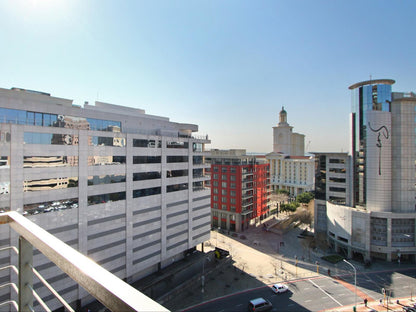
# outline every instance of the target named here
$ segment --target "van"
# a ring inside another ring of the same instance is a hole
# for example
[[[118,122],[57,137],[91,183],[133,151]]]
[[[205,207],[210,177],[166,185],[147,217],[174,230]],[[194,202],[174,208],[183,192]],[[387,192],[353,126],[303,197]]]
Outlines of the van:
[[[255,298],[257,299],[250,300],[248,306],[248,311],[251,312],[264,311],[268,311],[272,310],[272,306],[271,302],[263,298]]]

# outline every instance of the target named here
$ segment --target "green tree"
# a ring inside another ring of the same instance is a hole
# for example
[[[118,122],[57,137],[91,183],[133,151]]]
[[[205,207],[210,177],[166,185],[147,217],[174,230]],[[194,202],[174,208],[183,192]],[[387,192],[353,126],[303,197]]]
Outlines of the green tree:
[[[276,189],[276,194],[281,194],[288,195],[289,197],[290,193],[288,190],[282,189],[278,189],[277,191]]]
[[[313,193],[309,192],[305,192],[298,195],[297,194],[296,201],[303,204],[308,204],[314,197]]]
[[[281,204],[280,206],[280,210],[283,212],[295,212],[298,207],[299,207],[299,203],[297,202],[293,202],[291,203],[285,204]]]

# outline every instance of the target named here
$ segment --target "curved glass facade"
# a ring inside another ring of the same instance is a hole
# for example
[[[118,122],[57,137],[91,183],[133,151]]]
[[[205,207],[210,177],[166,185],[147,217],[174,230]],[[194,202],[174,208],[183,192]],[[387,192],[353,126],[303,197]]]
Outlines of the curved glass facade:
[[[392,87],[391,84],[378,82],[371,83],[370,80],[368,83],[364,83],[352,89],[352,111],[353,115],[352,126],[352,155],[355,166],[354,175],[354,185],[353,200],[354,204],[365,206],[366,204],[366,180],[365,176],[366,142],[367,118],[367,111],[382,111],[391,112]]]

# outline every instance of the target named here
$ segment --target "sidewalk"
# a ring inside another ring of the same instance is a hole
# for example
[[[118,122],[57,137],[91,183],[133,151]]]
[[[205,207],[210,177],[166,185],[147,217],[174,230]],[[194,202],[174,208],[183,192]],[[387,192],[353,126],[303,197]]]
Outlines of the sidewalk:
[[[407,297],[406,298],[388,299],[390,300],[385,299],[381,301],[383,302],[373,300],[368,302],[366,307],[362,299],[356,306],[356,312],[363,312],[386,311],[403,311],[403,307],[408,306],[415,307],[416,303],[416,297],[411,298]],[[321,312],[325,312],[338,311],[342,312],[347,311],[353,311],[354,305],[345,306],[339,307],[332,309],[320,311]],[[399,303],[396,301],[399,300]]]

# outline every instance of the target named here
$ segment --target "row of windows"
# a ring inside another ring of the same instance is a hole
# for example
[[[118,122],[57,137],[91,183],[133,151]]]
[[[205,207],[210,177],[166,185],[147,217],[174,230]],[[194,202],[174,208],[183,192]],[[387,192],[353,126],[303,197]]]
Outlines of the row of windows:
[[[235,173],[237,172],[237,168],[235,167],[221,167],[221,172],[224,173],[230,172],[231,173]],[[219,172],[219,168],[218,166],[214,166],[213,169],[214,172]]]
[[[234,175],[230,175],[229,178],[230,176],[230,181],[236,181],[236,176]],[[221,179],[223,180],[227,180],[228,175],[227,177],[227,175],[222,174],[224,175],[221,175]],[[219,179],[219,175],[217,174],[213,174],[213,179]]]
[[[228,202],[227,197],[221,197],[221,201],[222,203],[226,203]],[[232,204],[236,204],[236,198],[230,198],[230,201],[228,201]],[[217,201],[216,202],[218,201],[218,196],[216,195],[213,196],[213,201]]]
[[[78,166],[79,162],[78,156],[24,156],[24,168],[47,167],[55,167]],[[126,156],[88,156],[88,166],[107,165],[111,165],[126,164]],[[161,163],[161,156],[133,156],[133,164],[144,164]],[[167,163],[186,162],[188,161],[188,156],[167,156]],[[10,159],[7,155],[0,157],[0,166],[9,166]],[[203,169],[193,169],[193,177],[203,177]],[[194,164],[199,163],[199,160],[198,156],[194,156]]]
[[[58,178],[30,180],[24,180],[24,192],[40,191],[78,187],[78,177],[60,177]],[[95,176],[88,176],[88,186],[99,185],[126,182],[126,175],[97,175]],[[160,178],[160,172],[151,172],[147,173],[133,173],[133,181],[137,181]],[[183,184],[171,185],[167,187],[167,192],[189,189],[187,183]],[[6,181],[0,183],[0,195],[9,193],[10,182]],[[193,182],[193,188],[203,188],[204,184],[203,182]]]
[[[228,194],[227,189],[222,189],[221,192],[222,195],[226,196]],[[213,188],[213,192],[214,194],[218,194],[219,193],[219,189],[217,188]],[[236,196],[236,192],[232,190],[230,192],[230,196]]]
[[[223,181],[222,183],[221,181],[221,186],[224,188],[228,187],[227,186],[227,182]],[[236,187],[236,183],[230,183],[230,188],[235,189]],[[213,181],[213,186],[217,187],[219,186],[219,182],[217,181]]]
[[[24,140],[25,144],[41,144],[64,145],[79,145],[79,140],[78,135],[64,134],[45,133],[29,132],[24,132]],[[126,138],[122,137],[114,137],[92,136],[88,136],[88,145],[93,146],[101,146],[126,147]],[[156,140],[133,139],[133,147],[140,147],[161,148],[161,140]],[[188,148],[188,142],[167,142],[167,148]],[[195,143],[197,145],[201,143]]]
[[[154,187],[150,188],[134,190],[133,191],[133,198],[143,197],[161,194],[161,187]],[[166,192],[173,192],[177,191],[186,190],[188,189],[188,184],[186,183],[182,183],[184,184],[180,184],[170,185],[166,186]]]
[[[121,132],[121,122],[115,121],[90,118],[77,117],[62,115],[21,110],[14,109],[0,108],[0,123],[9,123],[25,125],[30,125],[50,127],[68,128],[75,129],[93,130],[102,131]]]

